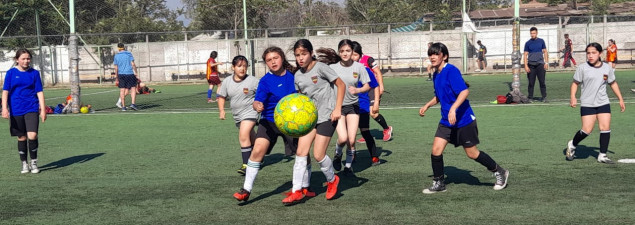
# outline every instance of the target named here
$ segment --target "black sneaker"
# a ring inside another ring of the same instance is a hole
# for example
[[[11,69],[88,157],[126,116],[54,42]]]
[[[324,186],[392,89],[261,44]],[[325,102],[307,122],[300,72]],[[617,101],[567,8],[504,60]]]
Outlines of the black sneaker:
[[[433,194],[439,192],[445,192],[446,190],[444,182],[444,179],[440,178],[434,178],[433,180],[433,184],[431,187],[427,188],[422,191],[425,194]]]
[[[246,164],[242,164],[242,166],[236,171],[243,176],[245,176],[246,172],[247,165]]]
[[[342,172],[342,174],[346,175],[347,176],[355,176],[355,175],[351,167],[345,167]]]
[[[494,175],[496,178],[496,182],[493,188],[495,190],[501,190],[505,188],[506,187],[509,174],[509,171],[501,168],[502,171],[498,171],[494,173]]]
[[[137,104],[132,104],[128,107],[136,111],[138,110],[138,109],[136,105]]]
[[[333,163],[332,161],[333,166],[336,171],[340,171],[342,166],[342,154],[336,154],[333,159]]]
[[[127,111],[127,109],[125,106],[121,108],[121,111],[125,111],[123,112]]]

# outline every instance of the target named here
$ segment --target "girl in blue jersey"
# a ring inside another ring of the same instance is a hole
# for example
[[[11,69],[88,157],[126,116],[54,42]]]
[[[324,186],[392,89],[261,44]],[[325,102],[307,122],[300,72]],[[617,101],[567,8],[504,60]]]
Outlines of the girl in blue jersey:
[[[496,180],[494,187],[495,190],[500,190],[506,187],[509,172],[501,167],[486,153],[478,150],[476,146],[479,142],[478,135],[478,130],[475,117],[468,100],[469,90],[458,68],[453,65],[448,63],[449,56],[447,47],[441,43],[434,43],[428,50],[428,55],[434,70],[433,79],[435,96],[421,108],[419,112],[420,116],[425,116],[425,112],[432,106],[441,103],[441,119],[438,126],[432,146],[431,163],[434,177],[432,187],[423,190],[423,194],[428,194],[445,191],[443,152],[448,143],[463,147],[468,157],[478,162],[494,173]]]
[[[294,77],[292,72],[296,69],[286,60],[284,52],[278,47],[269,47],[263,53],[262,58],[270,71],[260,79],[253,104],[253,108],[262,115],[259,122],[258,129],[253,149],[247,164],[244,186],[232,196],[240,201],[247,201],[250,195],[251,190],[265,154],[274,146],[278,137],[281,136],[285,143],[285,154],[290,155],[295,152],[297,145],[297,139],[286,136],[278,130],[274,122],[274,111],[276,106],[280,99],[287,95],[297,92],[294,85]]]
[[[39,126],[38,113],[42,123],[46,120],[45,103],[42,84],[39,72],[31,67],[31,53],[26,49],[21,49],[16,52],[15,60],[17,65],[6,72],[2,95],[2,117],[10,120],[10,132],[12,136],[17,136],[18,142],[18,149],[22,165],[21,173],[40,173],[37,166],[38,138],[38,130]],[[31,159],[30,166],[27,162],[27,149]]]
[[[317,61],[313,54],[313,47],[309,40],[301,39],[294,44],[293,50],[299,70],[295,74],[295,85],[299,92],[310,97],[315,104],[318,110],[318,118],[316,127],[309,133],[299,138],[298,146],[293,173],[292,191],[287,198],[283,199],[283,204],[290,205],[300,202],[306,196],[310,196],[315,194],[308,190],[310,177],[305,175],[307,170],[310,175],[310,167],[307,167],[307,157],[313,144],[313,156],[320,166],[320,170],[324,173],[327,181],[326,199],[329,200],[333,198],[337,192],[337,188],[339,181],[339,177],[335,175],[332,160],[326,155],[326,151],[337,124],[337,122],[341,116],[341,108],[345,92],[345,85],[338,76],[335,71],[325,64]],[[334,89],[337,85],[337,91]]]

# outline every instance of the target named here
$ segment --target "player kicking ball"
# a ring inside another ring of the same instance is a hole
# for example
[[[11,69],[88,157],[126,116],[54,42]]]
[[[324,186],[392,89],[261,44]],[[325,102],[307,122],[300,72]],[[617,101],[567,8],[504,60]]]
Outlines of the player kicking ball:
[[[615,79],[614,69],[608,64],[601,62],[600,55],[602,52],[602,46],[597,43],[590,43],[586,48],[587,63],[580,65],[577,69],[573,77],[573,81],[571,85],[570,106],[574,109],[577,104],[576,93],[579,85],[581,87],[580,104],[580,111],[582,123],[582,127],[567,144],[566,155],[566,160],[573,160],[575,156],[575,150],[577,145],[590,134],[597,119],[600,132],[600,152],[597,158],[598,162],[611,164],[614,162],[608,158],[607,154],[611,131],[610,127],[611,117],[611,112],[609,98],[606,91],[607,84],[609,85],[619,100],[621,113],[625,111],[625,105],[618,85]]]
[[[434,177],[432,186],[423,190],[423,194],[431,194],[446,191],[444,180],[444,169],[443,152],[448,143],[463,147],[468,157],[478,162],[494,173],[496,180],[493,190],[501,190],[505,188],[508,180],[509,172],[501,167],[486,153],[478,150],[476,146],[479,142],[477,125],[474,114],[467,98],[469,94],[469,90],[458,68],[448,62],[449,55],[447,47],[441,43],[434,43],[428,50],[428,55],[434,70],[433,79],[435,97],[434,97],[420,109],[419,114],[423,117],[428,109],[436,104],[441,103],[441,119],[438,126],[432,146],[431,163]]]

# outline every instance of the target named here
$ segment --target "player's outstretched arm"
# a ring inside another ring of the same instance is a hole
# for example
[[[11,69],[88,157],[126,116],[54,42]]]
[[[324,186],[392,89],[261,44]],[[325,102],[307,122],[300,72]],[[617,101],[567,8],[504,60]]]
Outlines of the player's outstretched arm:
[[[423,106],[421,107],[419,111],[419,115],[423,117],[424,115],[425,117],[425,113],[430,107],[435,105],[438,104],[438,100],[436,96],[435,96],[428,102]]]

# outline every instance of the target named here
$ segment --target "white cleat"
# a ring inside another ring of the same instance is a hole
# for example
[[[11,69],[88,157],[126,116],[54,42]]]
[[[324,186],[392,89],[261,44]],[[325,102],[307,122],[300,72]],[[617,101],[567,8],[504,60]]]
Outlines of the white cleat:
[[[598,156],[598,157],[597,161],[601,163],[612,164],[614,164],[614,162],[608,158],[609,157],[605,154],[601,153]]]
[[[36,174],[40,172],[40,171],[37,166],[37,161],[33,160],[31,162],[31,170],[30,172],[34,174]]]
[[[23,162],[22,164],[22,168],[21,173],[23,174],[28,173],[30,172],[30,168],[28,164],[29,163]]]
[[[575,157],[575,153],[576,147],[572,144],[573,140],[570,140],[567,145],[566,154],[566,160],[570,161],[574,159]]]

